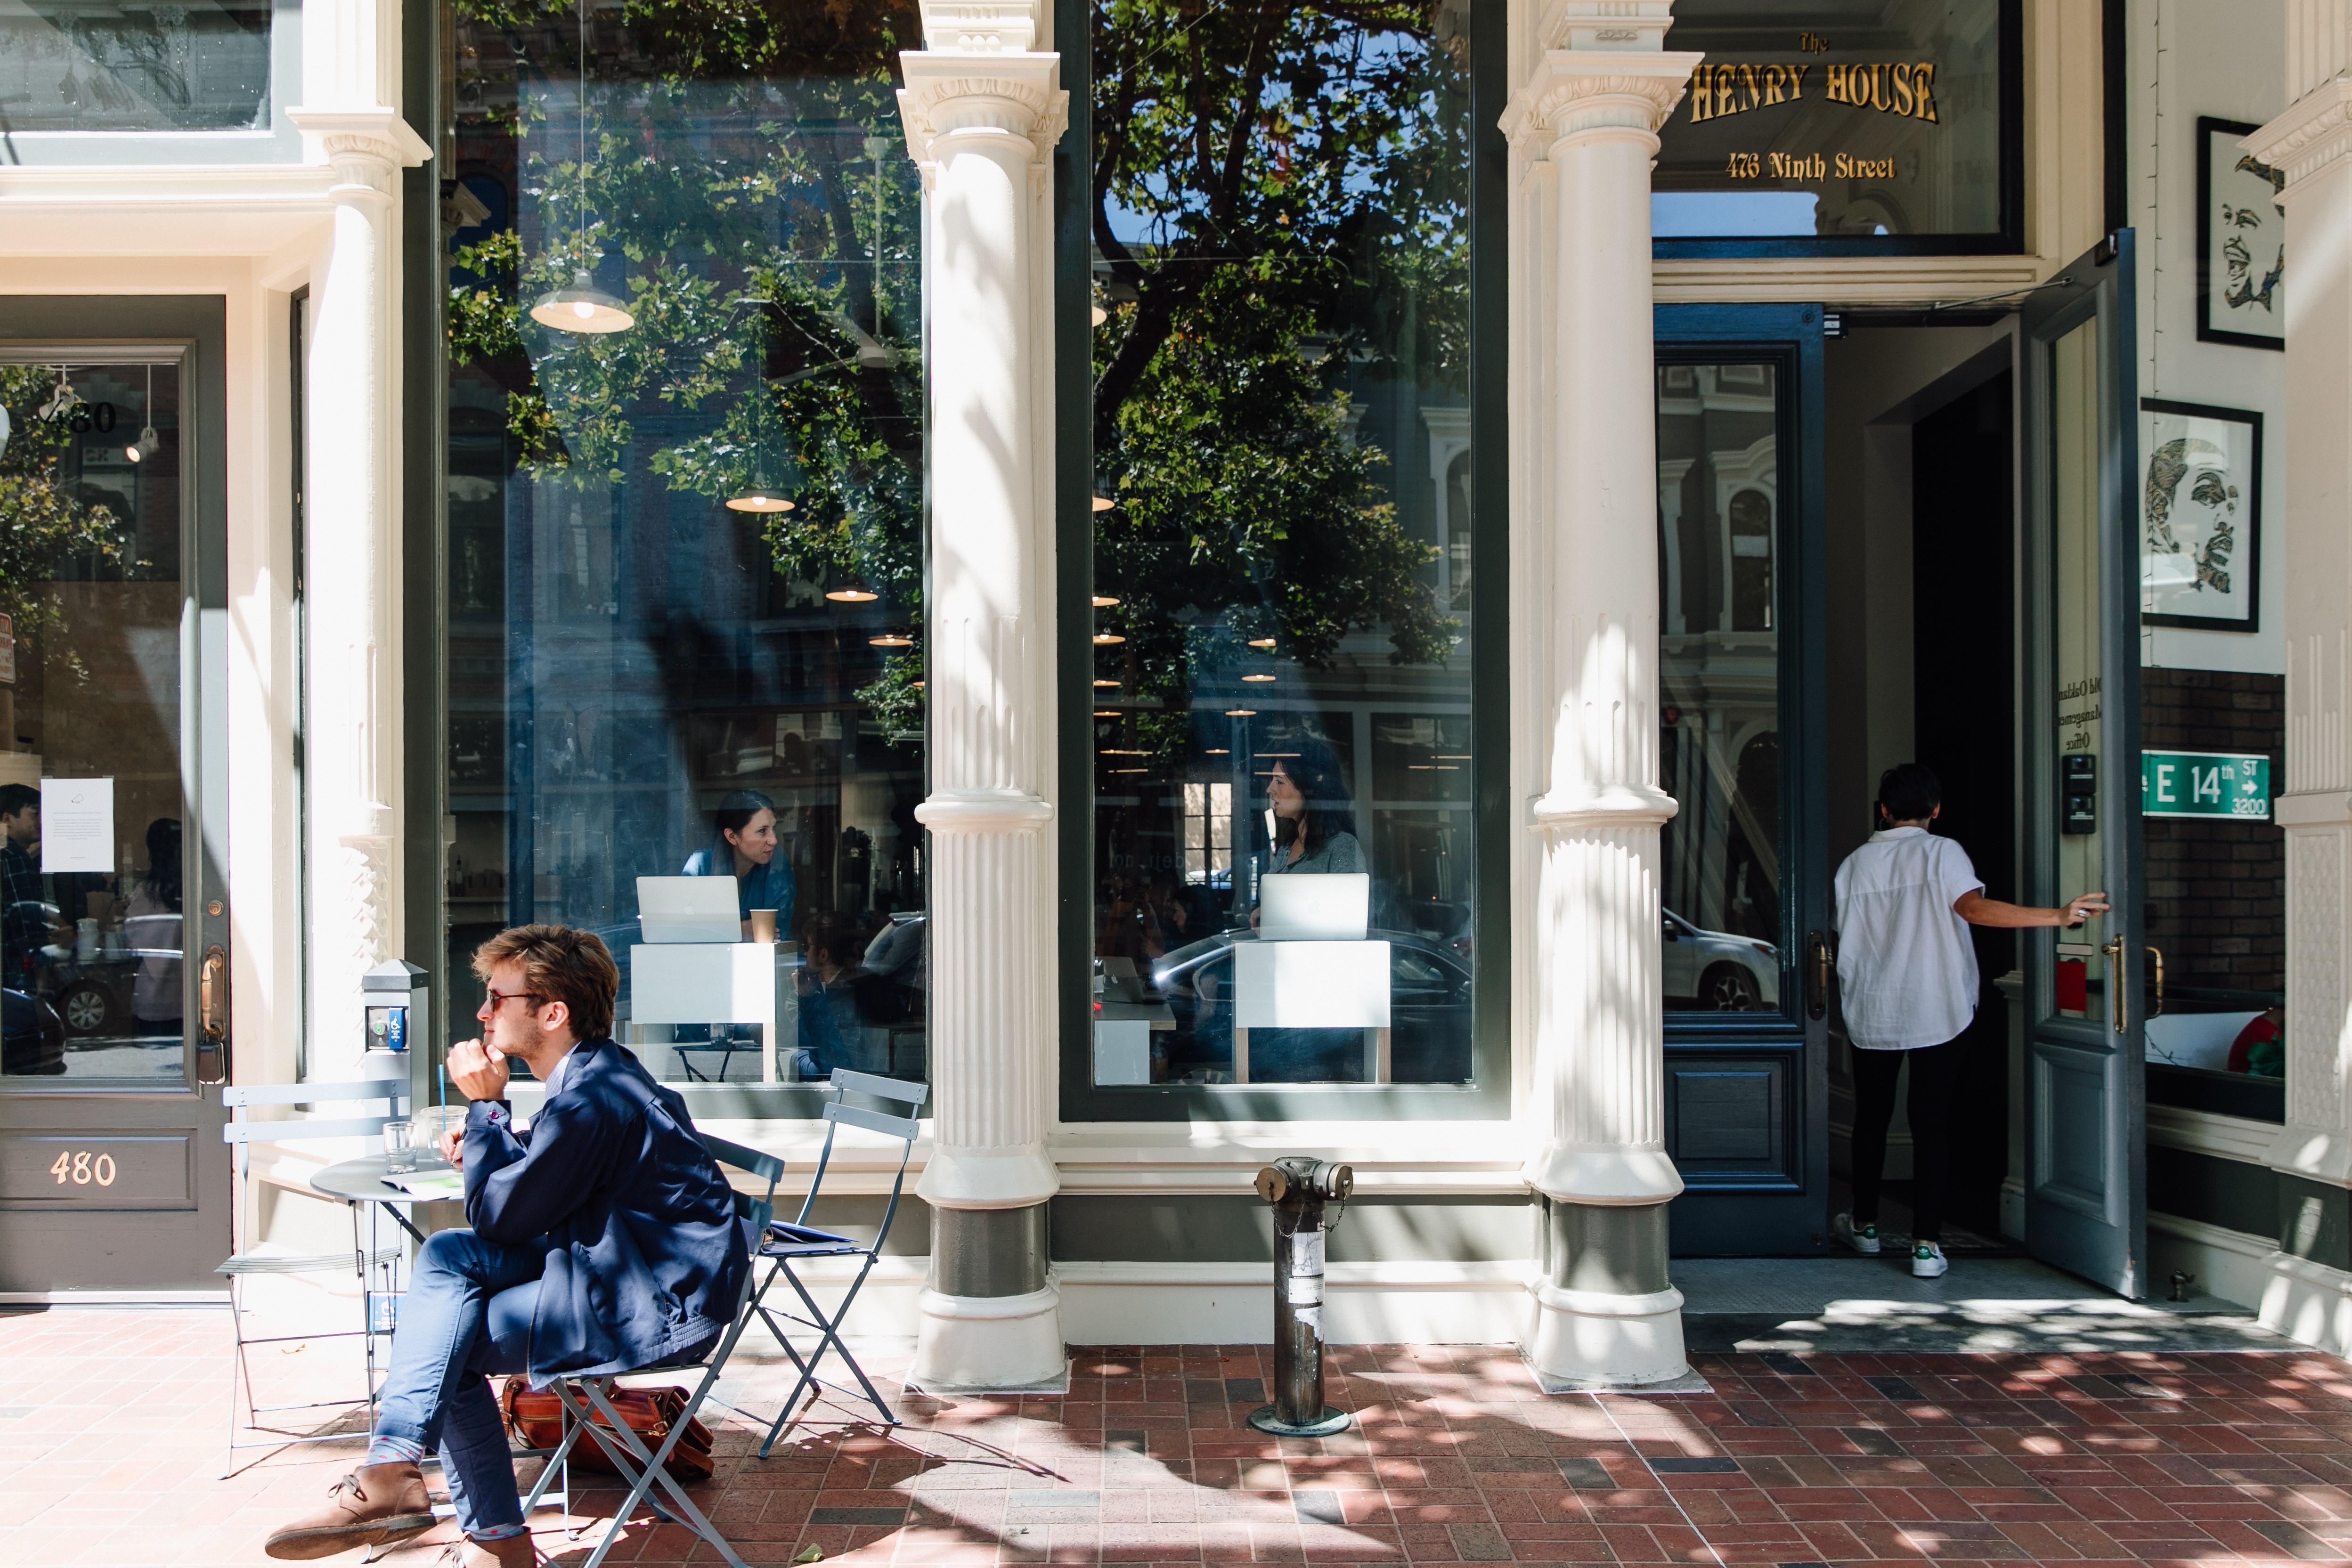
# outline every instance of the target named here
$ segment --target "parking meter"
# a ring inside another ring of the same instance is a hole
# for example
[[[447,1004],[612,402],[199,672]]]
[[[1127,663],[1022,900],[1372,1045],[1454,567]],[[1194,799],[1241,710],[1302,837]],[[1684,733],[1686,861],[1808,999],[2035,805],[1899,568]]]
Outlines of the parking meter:
[[[1275,1253],[1274,1305],[1275,1375],[1272,1402],[1249,1416],[1253,1427],[1277,1436],[1323,1437],[1347,1429],[1353,1416],[1324,1404],[1323,1335],[1327,1202],[1346,1202],[1353,1189],[1353,1171],[1349,1166],[1294,1155],[1260,1169],[1255,1186],[1260,1197],[1273,1206]]]
[[[401,1052],[403,1061],[412,1040],[429,1026],[428,970],[395,958],[367,972],[362,980],[364,1028],[363,1049],[366,1052]]]

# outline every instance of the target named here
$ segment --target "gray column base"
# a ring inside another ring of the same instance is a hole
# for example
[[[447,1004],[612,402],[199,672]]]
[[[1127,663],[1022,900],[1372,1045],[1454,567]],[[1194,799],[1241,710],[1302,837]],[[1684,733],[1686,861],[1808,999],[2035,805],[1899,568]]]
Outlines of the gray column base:
[[[1667,1279],[1667,1212],[1664,1205],[1592,1205],[1546,1197],[1547,1240],[1543,1276],[1534,1286],[1535,1305],[1524,1354],[1547,1393],[1599,1388],[1680,1392],[1691,1375],[1684,1347],[1681,1320],[1682,1297]]]
[[[1003,1209],[933,1208],[930,1276],[919,1301],[921,1319],[909,1386],[931,1394],[1060,1394],[1068,1390],[1069,1364],[1061,1338],[1058,1291],[1048,1266],[1045,1205]]]

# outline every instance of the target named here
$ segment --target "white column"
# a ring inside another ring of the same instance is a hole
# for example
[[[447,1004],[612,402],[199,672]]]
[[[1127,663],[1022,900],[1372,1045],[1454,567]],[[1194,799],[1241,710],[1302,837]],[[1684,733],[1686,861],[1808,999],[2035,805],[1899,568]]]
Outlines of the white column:
[[[2284,791],[2277,804],[2287,848],[2287,1120],[2270,1157],[2282,1180],[2284,1234],[2263,1303],[2263,1321],[2340,1354],[2352,1346],[2352,1278],[2344,1257],[2319,1255],[2321,1226],[2300,1237],[2294,1215],[2324,1207],[2324,1189],[2352,1187],[2352,932],[2347,920],[2347,884],[2352,884],[2352,653],[2347,646],[2352,621],[2352,4],[2345,0],[2288,0],[2286,77],[2290,108],[2242,143],[2260,160],[2284,172],[2286,246],[2295,263],[2286,298],[2284,528],[2287,706]]]
[[[930,1062],[935,1145],[917,1189],[934,1212],[931,1275],[923,1295],[914,1377],[927,1390],[1008,1388],[1055,1384],[1066,1376],[1057,1291],[1047,1270],[1045,1205],[1059,1186],[1044,1138],[1058,1040],[1052,1001],[1054,669],[1050,152],[1067,122],[1056,54],[1034,52],[1034,0],[924,0],[926,50],[905,54],[901,114],[926,189],[925,266],[931,475],[929,738],[933,792],[916,814],[930,830]]]
[[[1537,1097],[1543,1142],[1524,1173],[1549,1209],[1548,1266],[1538,1284],[1528,1355],[1547,1380],[1621,1386],[1667,1381],[1686,1374],[1677,1293],[1665,1278],[1665,1204],[1683,1186],[1664,1148],[1659,833],[1676,804],[1657,784],[1659,609],[1649,197],[1657,128],[1679,99],[1698,55],[1663,52],[1671,0],[1573,0],[1548,13],[1537,55],[1503,121],[1513,145],[1515,303],[1538,354],[1521,353],[1516,521],[1544,535],[1535,555],[1547,571],[1545,699],[1549,770],[1531,818],[1541,844],[1535,928]]]
[[[397,110],[400,7],[395,0],[352,0],[331,7],[305,7],[304,106],[289,111],[304,138],[306,161],[333,168],[331,235],[311,265],[311,329],[305,361],[309,631],[305,738],[310,913],[307,941],[313,1077],[331,1077],[358,1061],[361,975],[395,954],[401,918],[398,867],[401,660],[397,555],[401,535],[398,171],[425,162],[431,152]]]

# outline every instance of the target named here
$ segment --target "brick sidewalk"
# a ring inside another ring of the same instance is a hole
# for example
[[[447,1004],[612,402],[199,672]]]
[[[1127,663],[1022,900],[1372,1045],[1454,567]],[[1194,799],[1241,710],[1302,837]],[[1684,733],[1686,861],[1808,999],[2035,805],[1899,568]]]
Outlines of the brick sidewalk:
[[[2352,1557],[2352,1366],[2323,1355],[1698,1356],[1712,1396],[1545,1398],[1508,1349],[1393,1346],[1339,1349],[1331,1396],[1360,1414],[1361,1431],[1322,1442],[1266,1440],[1243,1426],[1270,1369],[1265,1347],[1082,1351],[1067,1399],[907,1398],[902,1432],[822,1419],[794,1428],[764,1462],[751,1424],[721,1413],[721,1480],[698,1491],[751,1563],[782,1563],[814,1543],[832,1561],[963,1568],[1003,1563],[1500,1562],[1693,1564],[1965,1562],[2267,1563]],[[353,1461],[353,1447],[287,1450],[220,1479],[227,1327],[219,1312],[71,1312],[0,1316],[0,1486],[13,1504],[0,1528],[0,1564],[257,1564],[267,1529],[310,1504]],[[615,1562],[715,1561],[675,1526],[633,1524]],[[559,1562],[579,1563],[619,1493],[582,1495],[583,1542],[543,1528],[539,1544]],[[782,1396],[782,1368],[739,1358],[727,1391],[755,1411]],[[321,1384],[350,1369],[325,1343],[281,1364],[278,1382]],[[385,1559],[415,1568],[436,1558],[447,1527]]]

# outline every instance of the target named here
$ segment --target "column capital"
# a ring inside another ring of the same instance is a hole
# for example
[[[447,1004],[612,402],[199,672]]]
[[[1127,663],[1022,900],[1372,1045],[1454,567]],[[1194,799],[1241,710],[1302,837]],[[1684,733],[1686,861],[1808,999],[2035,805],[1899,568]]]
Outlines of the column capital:
[[[916,819],[935,832],[1035,831],[1043,829],[1055,815],[1051,803],[1030,792],[1015,789],[939,790],[915,807]]]
[[[935,48],[901,54],[906,86],[898,94],[910,156],[920,165],[935,162],[934,145],[940,138],[960,134],[996,135],[1026,141],[1032,163],[1042,167],[1067,127],[1068,94],[1059,87],[1059,55],[1055,53],[945,50]]]
[[[335,182],[329,193],[339,204],[389,207],[399,168],[421,166],[432,157],[432,149],[394,109],[377,107],[354,110],[289,109],[288,118],[304,136],[306,162],[331,166]]]
[[[1704,57],[1701,53],[1607,49],[1553,49],[1543,55],[1527,82],[1515,92],[1499,123],[1514,148],[1529,160],[1541,160],[1557,142],[1584,133],[1617,131],[1652,139],[1682,99],[1692,71]]]
[[[2300,184],[2352,152],[2352,77],[2338,74],[2302,96],[2277,117],[2239,142],[2259,161],[2285,174],[2287,182],[2280,200],[2292,201]]]
[[[1570,830],[1590,825],[1609,828],[1660,827],[1679,811],[1679,801],[1653,785],[1640,782],[1617,782],[1589,789],[1555,789],[1532,801],[1534,826],[1543,830]]]

